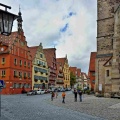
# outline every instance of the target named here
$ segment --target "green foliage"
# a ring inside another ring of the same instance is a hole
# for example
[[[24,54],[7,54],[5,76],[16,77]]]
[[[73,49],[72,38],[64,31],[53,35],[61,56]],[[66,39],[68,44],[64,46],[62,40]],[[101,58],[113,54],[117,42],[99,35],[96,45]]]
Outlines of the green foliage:
[[[89,95],[90,94],[90,90],[86,90],[85,93]]]
[[[70,85],[73,86],[76,82],[76,77],[71,71],[70,76]]]
[[[77,90],[81,90],[83,89],[79,86],[77,86]]]

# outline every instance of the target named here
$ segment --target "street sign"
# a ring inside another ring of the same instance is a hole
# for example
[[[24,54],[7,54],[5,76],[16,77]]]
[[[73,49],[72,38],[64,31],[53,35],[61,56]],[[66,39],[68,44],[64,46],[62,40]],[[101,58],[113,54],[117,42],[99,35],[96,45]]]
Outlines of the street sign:
[[[0,80],[0,88],[3,88],[4,86],[4,81],[2,80]]]

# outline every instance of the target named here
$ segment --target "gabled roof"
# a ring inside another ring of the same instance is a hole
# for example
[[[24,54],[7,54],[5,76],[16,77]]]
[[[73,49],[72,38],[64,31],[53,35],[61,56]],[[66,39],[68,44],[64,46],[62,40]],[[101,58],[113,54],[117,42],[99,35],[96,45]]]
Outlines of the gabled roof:
[[[61,66],[63,70],[63,68],[65,63],[66,58],[58,58],[56,59],[57,63],[57,73],[59,73],[59,69]]]
[[[53,63],[53,59],[55,58],[56,60],[56,53],[55,55],[56,48],[45,48],[44,50],[43,48],[44,55],[45,53],[46,60],[48,64],[49,67],[52,67]]]
[[[77,76],[80,77],[81,73],[81,69],[77,69]]]
[[[70,67],[72,66],[69,67],[71,73],[72,72],[76,77],[77,73],[76,75],[77,71],[77,67]]]
[[[65,63],[66,59],[67,58],[57,58],[56,61],[57,59],[57,63],[61,63],[62,68],[63,67]]]
[[[25,40],[24,37],[25,39],[24,32],[20,33],[22,34],[18,34],[18,31],[14,31],[16,32],[12,32],[9,36],[7,36],[0,34],[0,42],[2,42],[9,46],[10,46],[14,43],[16,42],[17,38],[21,37],[20,38],[20,40],[24,41]]]
[[[89,67],[89,71],[95,71],[95,61],[97,52],[91,52],[90,60]]]
[[[17,37],[18,32],[16,31],[17,32],[12,32],[11,35],[7,36],[0,34],[0,42],[1,42],[9,46],[11,46],[13,44]]]
[[[89,78],[87,74],[83,72],[80,73],[87,78]]]
[[[39,46],[32,46],[34,47],[29,47],[29,50],[31,54],[32,58],[32,61],[35,57],[36,53]]]

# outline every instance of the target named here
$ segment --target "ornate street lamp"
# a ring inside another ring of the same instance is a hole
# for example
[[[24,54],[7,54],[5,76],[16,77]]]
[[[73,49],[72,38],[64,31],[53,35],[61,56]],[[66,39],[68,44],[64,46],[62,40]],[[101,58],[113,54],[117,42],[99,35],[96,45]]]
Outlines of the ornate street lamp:
[[[11,34],[13,23],[13,22],[18,16],[7,11],[7,8],[11,9],[11,7],[0,3],[1,6],[5,7],[5,11],[0,9],[0,33],[4,35],[8,35],[7,36]]]

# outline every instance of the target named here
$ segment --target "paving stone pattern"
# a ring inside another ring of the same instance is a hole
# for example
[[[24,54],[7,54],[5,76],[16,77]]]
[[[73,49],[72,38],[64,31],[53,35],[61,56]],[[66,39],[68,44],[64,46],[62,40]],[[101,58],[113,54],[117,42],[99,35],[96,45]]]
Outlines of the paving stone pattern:
[[[62,98],[60,94],[57,99],[55,99],[51,102],[50,103],[55,105],[58,106],[62,106],[62,107],[77,111],[79,111],[79,112],[95,116],[103,118],[110,120],[120,120],[120,99],[114,98],[110,98],[96,97],[93,95],[85,95],[84,93],[83,97],[83,101],[81,102],[79,102],[79,95],[77,101],[78,102],[74,102],[74,95],[72,92],[71,94],[67,94],[65,101],[67,103],[63,104],[62,102]]]
[[[110,99],[98,98],[100,99],[93,97],[95,96],[84,96],[83,102],[82,103],[78,102],[74,102],[73,94],[70,90],[70,92],[66,92],[67,96],[65,105],[64,103],[63,105],[62,102],[61,94],[60,92],[58,98],[51,101],[51,96],[50,94],[40,95],[29,96],[23,95],[2,95],[1,98],[1,115],[0,120],[110,120],[112,119],[111,118],[114,118],[113,120],[118,120],[119,115],[118,111],[120,111],[120,108],[117,109],[109,108],[111,110],[107,112],[104,111],[108,108],[105,108],[109,106],[115,107],[116,106],[111,106],[119,103],[120,102],[116,99],[108,100]],[[117,112],[112,116],[108,117],[104,116],[109,114],[108,113],[112,114],[112,112]],[[106,100],[110,101],[111,102],[106,102]],[[97,109],[95,106],[98,105]],[[99,106],[100,108],[99,110],[98,108]],[[104,115],[100,115],[103,114],[104,112]],[[110,118],[110,119],[108,119],[106,118]]]

